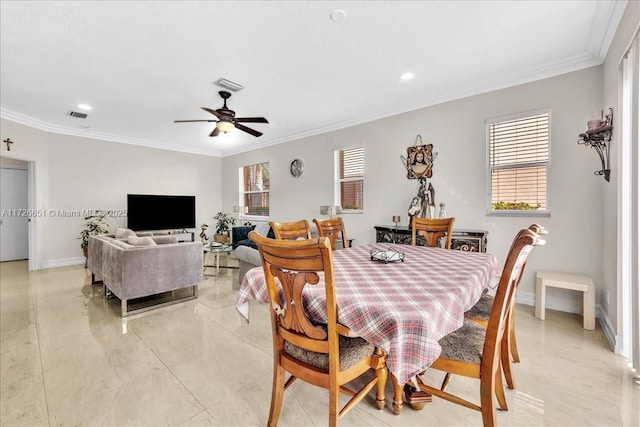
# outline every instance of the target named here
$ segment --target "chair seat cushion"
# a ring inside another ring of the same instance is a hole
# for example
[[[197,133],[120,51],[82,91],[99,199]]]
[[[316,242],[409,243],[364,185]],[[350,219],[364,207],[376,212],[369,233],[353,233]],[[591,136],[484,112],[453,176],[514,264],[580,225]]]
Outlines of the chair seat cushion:
[[[465,318],[472,319],[477,319],[479,320],[488,321],[489,319],[493,304],[494,296],[490,295],[489,296],[486,290],[482,295],[480,299],[471,309],[464,313]]]
[[[340,358],[339,362],[340,370],[343,371],[353,366],[359,362],[364,358],[373,354],[375,346],[360,337],[351,338],[340,335],[339,338]],[[312,366],[325,370],[329,370],[329,360],[327,354],[310,351],[294,345],[285,341],[284,351],[288,354],[296,359],[304,362]]]
[[[442,348],[440,356],[442,358],[459,361],[472,364],[480,364],[483,350],[486,332],[485,328],[475,322],[468,320],[464,320],[462,327],[440,339],[439,342]]]

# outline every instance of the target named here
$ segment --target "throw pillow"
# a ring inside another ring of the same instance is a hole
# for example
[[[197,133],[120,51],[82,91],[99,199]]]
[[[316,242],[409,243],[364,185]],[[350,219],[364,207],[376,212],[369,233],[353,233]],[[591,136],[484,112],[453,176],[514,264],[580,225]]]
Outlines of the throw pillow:
[[[129,229],[121,228],[117,228],[115,232],[115,238],[117,239],[121,239],[131,237],[136,237],[136,233],[133,231]]]
[[[150,237],[128,237],[127,242],[132,245],[135,246],[156,246],[156,242]]]
[[[254,229],[255,232],[260,235],[266,237],[270,229],[270,227],[269,223],[257,223]]]

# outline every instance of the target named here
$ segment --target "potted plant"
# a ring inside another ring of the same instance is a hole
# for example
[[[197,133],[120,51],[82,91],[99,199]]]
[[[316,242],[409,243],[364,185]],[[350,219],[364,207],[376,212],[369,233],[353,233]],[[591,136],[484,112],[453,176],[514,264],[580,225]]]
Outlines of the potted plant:
[[[236,218],[229,213],[219,212],[213,217],[217,221],[216,226],[216,233],[214,237],[214,241],[223,243],[227,243],[229,240],[229,233],[230,229],[236,222]]]
[[[86,258],[88,255],[88,250],[89,236],[94,235],[107,234],[109,231],[109,226],[106,222],[106,213],[98,210],[89,215],[84,218],[85,222],[79,238],[81,241],[81,247]]]

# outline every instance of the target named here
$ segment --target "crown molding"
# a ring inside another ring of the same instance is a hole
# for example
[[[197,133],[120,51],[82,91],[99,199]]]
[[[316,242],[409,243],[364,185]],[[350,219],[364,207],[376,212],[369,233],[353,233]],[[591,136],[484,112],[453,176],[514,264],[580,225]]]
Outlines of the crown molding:
[[[461,87],[456,91],[438,95],[415,102],[404,104],[382,109],[375,112],[354,118],[290,135],[286,137],[261,141],[259,146],[243,149],[225,151],[223,157],[239,154],[283,143],[302,139],[355,126],[374,121],[379,120],[444,103],[536,81],[554,77],[588,68],[602,64],[603,60],[589,53],[565,58],[554,63],[528,68],[517,73]]]
[[[0,108],[0,118],[11,121],[40,130],[51,133],[88,138],[119,143],[141,146],[149,148],[160,149],[216,157],[222,157],[221,151],[215,150],[209,150],[161,142],[150,140],[119,135],[85,130],[56,125],[4,108]]]

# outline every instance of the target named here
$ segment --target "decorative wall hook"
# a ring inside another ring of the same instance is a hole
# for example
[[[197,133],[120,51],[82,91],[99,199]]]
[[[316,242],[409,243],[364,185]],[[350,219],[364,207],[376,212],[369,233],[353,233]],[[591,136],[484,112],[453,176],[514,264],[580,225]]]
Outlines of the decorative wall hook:
[[[610,149],[612,129],[613,112],[612,108],[609,108],[609,113],[605,116],[603,120],[588,121],[587,131],[579,135],[578,144],[594,148],[600,157],[602,169],[594,172],[595,175],[604,175],[605,181],[610,182]]]
[[[13,141],[12,141],[8,138],[2,141],[5,143],[6,143],[7,147],[7,151],[10,151],[10,145],[14,143]]]

